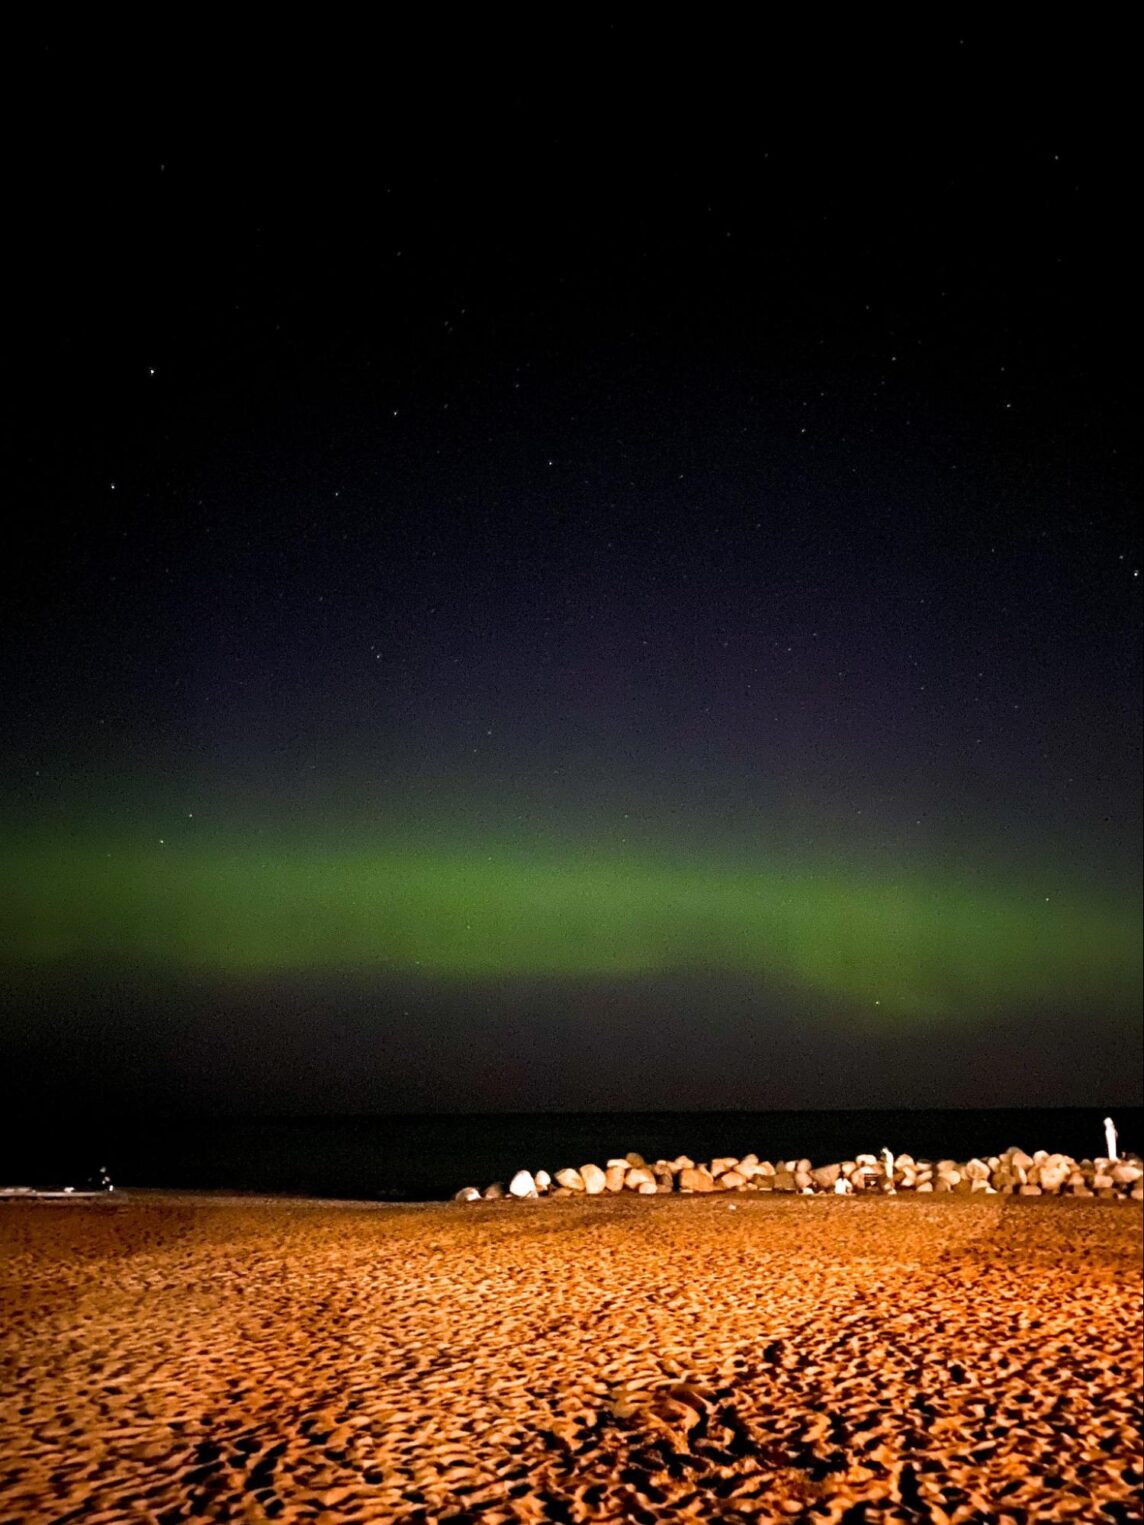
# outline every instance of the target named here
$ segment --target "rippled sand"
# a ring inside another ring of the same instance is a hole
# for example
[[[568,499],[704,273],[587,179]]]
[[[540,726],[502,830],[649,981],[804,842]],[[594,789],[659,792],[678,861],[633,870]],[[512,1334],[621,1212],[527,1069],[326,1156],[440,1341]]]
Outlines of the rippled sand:
[[[180,1520],[497,1521],[811,1520],[818,1521],[1141,1520],[1141,1209],[1125,1203],[997,1199],[688,1198],[402,1207],[165,1198],[86,1204],[0,1204],[0,1521]]]

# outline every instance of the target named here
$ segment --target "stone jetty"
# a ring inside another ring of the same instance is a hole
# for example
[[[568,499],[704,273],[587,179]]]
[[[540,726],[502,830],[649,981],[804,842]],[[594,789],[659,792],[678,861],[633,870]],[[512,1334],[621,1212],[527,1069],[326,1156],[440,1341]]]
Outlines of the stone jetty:
[[[456,1201],[585,1197],[621,1194],[656,1195],[725,1192],[852,1195],[905,1193],[974,1195],[1071,1196],[1115,1200],[1144,1201],[1144,1161],[1137,1155],[1076,1160],[1068,1155],[1010,1147],[1002,1154],[962,1161],[916,1159],[910,1154],[862,1153],[846,1161],[816,1166],[808,1159],[764,1161],[752,1153],[739,1158],[727,1156],[699,1164],[685,1155],[648,1162],[637,1153],[551,1172],[519,1169],[507,1183],[498,1182],[481,1189],[469,1185],[456,1193]]]

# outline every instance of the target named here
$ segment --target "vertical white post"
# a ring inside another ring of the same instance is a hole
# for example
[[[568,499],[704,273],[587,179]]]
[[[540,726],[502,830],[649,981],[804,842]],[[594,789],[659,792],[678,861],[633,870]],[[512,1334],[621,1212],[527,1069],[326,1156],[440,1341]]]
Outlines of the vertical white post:
[[[894,1156],[888,1148],[884,1147],[882,1152],[884,1161],[887,1180],[891,1189],[894,1187]]]
[[[1117,1145],[1117,1132],[1112,1119],[1109,1117],[1104,1119],[1104,1123],[1106,1142],[1106,1155],[1109,1160],[1114,1161],[1118,1160]]]

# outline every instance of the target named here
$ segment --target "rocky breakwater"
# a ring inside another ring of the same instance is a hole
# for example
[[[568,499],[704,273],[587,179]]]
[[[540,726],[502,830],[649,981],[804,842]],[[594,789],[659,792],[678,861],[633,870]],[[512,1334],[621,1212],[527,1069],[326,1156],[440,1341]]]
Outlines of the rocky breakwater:
[[[464,1202],[605,1196],[627,1193],[639,1195],[725,1193],[864,1195],[873,1193],[1000,1194],[1027,1196],[1072,1196],[1116,1200],[1144,1201],[1144,1163],[1139,1156],[1075,1160],[1070,1156],[1039,1150],[1031,1155],[1013,1146],[1000,1155],[960,1162],[950,1159],[931,1161],[883,1150],[880,1154],[864,1153],[838,1163],[814,1166],[809,1159],[768,1161],[749,1153],[741,1158],[723,1157],[701,1164],[684,1155],[650,1163],[634,1152],[601,1165],[590,1163],[553,1172],[520,1170],[506,1183],[493,1183],[482,1190],[469,1185],[456,1194],[455,1200]]]

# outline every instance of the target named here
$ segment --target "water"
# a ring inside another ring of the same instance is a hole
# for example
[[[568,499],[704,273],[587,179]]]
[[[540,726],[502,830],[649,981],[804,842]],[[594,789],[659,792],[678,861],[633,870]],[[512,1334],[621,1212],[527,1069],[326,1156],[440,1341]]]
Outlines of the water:
[[[637,1150],[649,1160],[686,1153],[697,1161],[752,1151],[771,1160],[809,1157],[817,1165],[888,1148],[926,1158],[987,1156],[1014,1144],[1091,1158],[1104,1152],[1103,1109],[884,1111],[371,1116],[287,1119],[133,1120],[120,1118],[72,1125],[58,1118],[37,1133],[24,1126],[0,1139],[0,1184],[84,1184],[105,1164],[117,1186],[302,1194],[345,1199],[433,1201],[448,1198],[461,1186],[506,1182],[516,1170],[576,1166]],[[1141,1151],[1144,1109],[1116,1109],[1121,1153]]]

